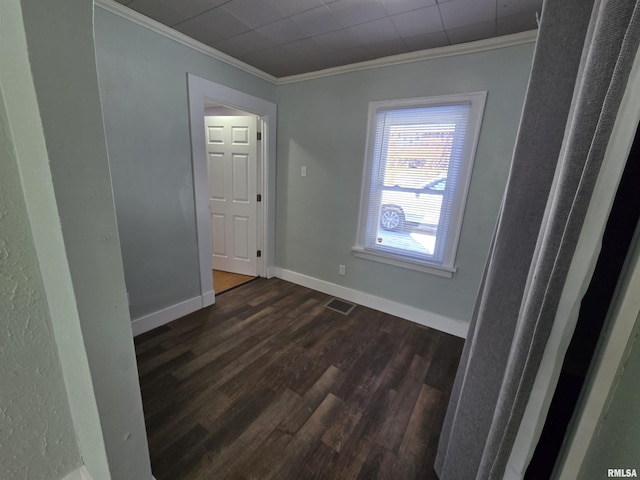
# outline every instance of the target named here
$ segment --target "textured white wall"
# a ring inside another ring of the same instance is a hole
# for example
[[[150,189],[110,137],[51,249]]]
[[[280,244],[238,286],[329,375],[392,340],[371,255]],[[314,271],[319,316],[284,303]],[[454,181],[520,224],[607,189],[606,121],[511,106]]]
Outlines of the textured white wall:
[[[58,356],[25,203],[16,157],[11,138],[2,94],[0,94],[0,156],[1,162],[0,187],[0,429],[0,477],[4,480],[61,478],[81,464],[64,385],[63,376]]]

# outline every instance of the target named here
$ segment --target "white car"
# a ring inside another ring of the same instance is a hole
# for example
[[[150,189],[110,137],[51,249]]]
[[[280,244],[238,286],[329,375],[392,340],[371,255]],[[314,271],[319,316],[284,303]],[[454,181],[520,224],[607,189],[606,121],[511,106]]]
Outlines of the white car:
[[[427,184],[421,188],[385,187],[382,193],[380,220],[380,225],[383,230],[399,231],[408,223],[431,226],[437,226],[440,221],[440,215],[443,198],[446,188],[446,178],[441,178]]]

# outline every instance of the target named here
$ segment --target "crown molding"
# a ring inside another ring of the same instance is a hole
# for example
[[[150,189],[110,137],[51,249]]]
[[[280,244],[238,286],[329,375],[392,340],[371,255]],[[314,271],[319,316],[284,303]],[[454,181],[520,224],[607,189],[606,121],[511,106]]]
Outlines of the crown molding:
[[[265,72],[211,47],[181,33],[161,23],[135,11],[113,0],[95,0],[95,6],[126,19],[178,43],[193,49],[210,57],[230,65],[262,79],[274,84],[279,83],[277,78]]]
[[[200,42],[131,9],[113,0],[95,0],[95,6],[126,19],[176,42],[276,85],[281,85],[305,81],[329,76],[382,67],[416,62],[433,59],[480,52],[536,42],[537,30],[533,30],[471,42],[440,47],[390,56],[362,62],[301,74],[278,78],[222,52]]]
[[[384,57],[372,60],[342,66],[334,67],[318,71],[278,78],[276,83],[280,85],[310,80],[330,76],[375,68],[404,64],[439,58],[475,53],[531,43],[535,43],[537,36],[537,29],[523,32],[465,43],[446,46]]]

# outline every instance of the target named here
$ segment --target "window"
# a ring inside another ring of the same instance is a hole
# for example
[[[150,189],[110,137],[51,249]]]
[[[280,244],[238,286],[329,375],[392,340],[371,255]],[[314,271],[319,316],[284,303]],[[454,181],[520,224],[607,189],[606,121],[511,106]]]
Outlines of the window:
[[[468,94],[370,103],[368,136],[357,243],[353,250],[358,256],[450,277],[455,270],[455,256],[485,100],[486,91]]]

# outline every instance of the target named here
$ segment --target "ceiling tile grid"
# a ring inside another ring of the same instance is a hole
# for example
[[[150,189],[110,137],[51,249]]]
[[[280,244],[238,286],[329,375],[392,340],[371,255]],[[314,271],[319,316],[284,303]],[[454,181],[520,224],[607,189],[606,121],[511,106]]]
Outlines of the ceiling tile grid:
[[[116,0],[121,4],[199,41],[276,77],[295,75],[387,56],[467,42],[536,29],[536,14],[540,13],[543,0]]]

